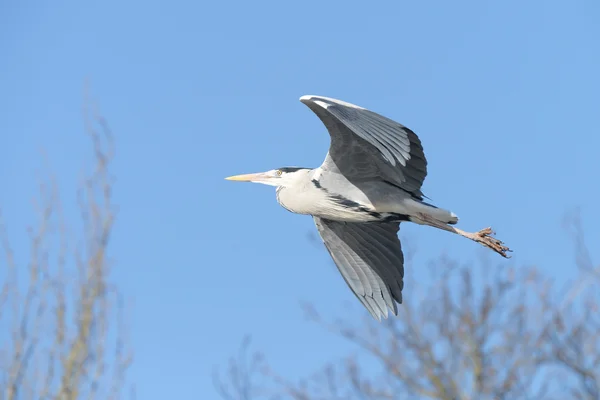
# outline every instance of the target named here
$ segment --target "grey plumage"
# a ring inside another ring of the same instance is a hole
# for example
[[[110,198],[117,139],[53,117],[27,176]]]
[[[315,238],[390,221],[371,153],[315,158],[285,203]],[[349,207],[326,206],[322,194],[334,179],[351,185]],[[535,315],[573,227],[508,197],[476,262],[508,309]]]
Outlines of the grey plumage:
[[[352,182],[360,182],[374,177],[394,184],[419,198],[423,198],[420,189],[427,174],[427,163],[420,140],[415,133],[401,124],[366,109],[341,101],[323,97],[311,96],[303,96],[300,100],[316,114],[326,127],[331,137],[331,145],[321,169],[341,173]]]
[[[386,305],[397,315],[397,307],[395,301],[402,304],[402,296],[404,269],[404,259],[397,233],[399,229],[399,222],[377,223],[349,223],[333,221],[314,217],[315,224],[330,254],[344,279],[357,297],[375,318],[379,319],[383,316],[387,316]]]
[[[371,314],[378,320],[388,317],[388,309],[397,315],[397,303],[402,303],[404,258],[397,234],[401,221],[409,221],[450,231],[479,242],[506,257],[507,248],[498,240],[489,236],[491,231],[483,230],[477,233],[468,233],[449,226],[459,220],[454,213],[424,202],[421,188],[427,173],[427,163],[420,140],[414,132],[401,124],[361,107],[335,99],[317,96],[304,96],[299,99],[316,114],[325,126],[331,137],[330,148],[321,166],[315,169],[291,167],[282,168],[261,173],[232,176],[226,179],[254,182],[277,186],[276,194],[278,203],[293,213],[312,215],[321,238],[348,286]]]

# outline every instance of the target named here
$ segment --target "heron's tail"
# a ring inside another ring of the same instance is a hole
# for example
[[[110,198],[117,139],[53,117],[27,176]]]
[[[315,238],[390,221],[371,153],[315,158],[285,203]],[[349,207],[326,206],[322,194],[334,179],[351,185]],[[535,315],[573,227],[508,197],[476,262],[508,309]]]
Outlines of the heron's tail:
[[[427,214],[432,217],[444,223],[453,225],[457,223],[459,220],[458,216],[452,212],[448,210],[441,208],[435,206],[426,202],[418,200],[414,200],[414,206],[415,211]]]

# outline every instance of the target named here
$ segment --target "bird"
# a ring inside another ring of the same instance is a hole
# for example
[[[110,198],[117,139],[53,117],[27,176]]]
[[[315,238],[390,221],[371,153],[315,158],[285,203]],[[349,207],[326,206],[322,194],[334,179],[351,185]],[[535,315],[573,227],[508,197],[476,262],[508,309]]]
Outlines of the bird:
[[[473,233],[456,228],[459,218],[452,212],[427,202],[421,189],[427,174],[427,162],[421,141],[415,133],[404,125],[368,109],[337,99],[314,95],[305,95],[299,98],[321,121],[330,135],[330,146],[322,165],[316,168],[284,167],[263,172],[230,176],[226,180],[259,183],[276,187],[276,199],[281,206],[292,213],[312,216],[320,237],[347,285],[376,321],[388,318],[388,310],[398,316],[398,305],[403,303],[402,291],[404,286],[404,256],[398,234],[401,222],[409,222],[429,226],[460,235],[486,246],[506,258],[511,250],[493,236],[494,232],[489,227]]]

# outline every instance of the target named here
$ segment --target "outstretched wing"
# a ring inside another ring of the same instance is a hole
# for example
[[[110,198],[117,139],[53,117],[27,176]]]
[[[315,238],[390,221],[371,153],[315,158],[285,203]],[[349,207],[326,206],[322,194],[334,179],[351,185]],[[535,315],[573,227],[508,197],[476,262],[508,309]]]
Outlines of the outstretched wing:
[[[358,185],[362,181],[377,177],[398,186],[419,198],[423,196],[420,189],[427,174],[427,163],[420,140],[415,133],[401,124],[361,107],[335,99],[317,96],[303,96],[299,99],[312,110],[321,120],[329,132],[331,139],[330,149],[321,167],[323,169],[341,173],[349,180]]]
[[[397,303],[402,303],[402,296],[404,269],[404,259],[400,242],[397,235],[399,228],[399,222],[381,223],[350,223],[340,222],[314,217],[315,224],[324,243],[345,281],[353,292],[361,302],[376,319],[387,318],[388,314],[387,307],[397,316]]]

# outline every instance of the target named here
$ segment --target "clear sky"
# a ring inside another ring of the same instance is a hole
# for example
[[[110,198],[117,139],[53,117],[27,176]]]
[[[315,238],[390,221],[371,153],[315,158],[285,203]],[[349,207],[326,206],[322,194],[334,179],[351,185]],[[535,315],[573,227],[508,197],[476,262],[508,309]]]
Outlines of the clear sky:
[[[600,243],[600,231],[591,221],[600,221],[600,125],[600,2],[593,0],[383,2],[321,1],[172,1],[32,2],[0,1],[0,203],[17,252],[25,252],[25,224],[31,221],[31,198],[35,192],[40,148],[44,148],[60,185],[71,217],[77,216],[72,195],[89,148],[81,117],[83,82],[89,76],[93,93],[116,136],[118,152],[113,171],[118,177],[115,196],[120,209],[111,253],[116,261],[114,277],[134,305],[130,326],[136,361],[130,373],[140,399],[216,398],[211,381],[212,367],[224,364],[246,334],[252,334],[255,348],[263,349],[274,366],[284,369],[290,377],[306,375],[324,362],[347,352],[348,345],[304,319],[299,303],[313,302],[327,316],[365,317],[366,312],[353,297],[326,254],[308,238],[315,230],[311,218],[288,213],[277,205],[273,188],[225,181],[226,176],[287,166],[320,166],[330,139],[317,117],[297,99],[307,93],[343,99],[384,114],[410,127],[421,137],[430,164],[424,191],[436,204],[456,212],[464,229],[476,230],[492,224],[500,238],[516,251],[509,262],[470,241],[425,227],[403,224],[400,238],[417,253],[405,272],[416,277],[429,261],[444,253],[468,263],[484,257],[496,264],[539,265],[559,280],[569,276],[574,250],[560,224],[565,212],[580,205],[590,243]]]

